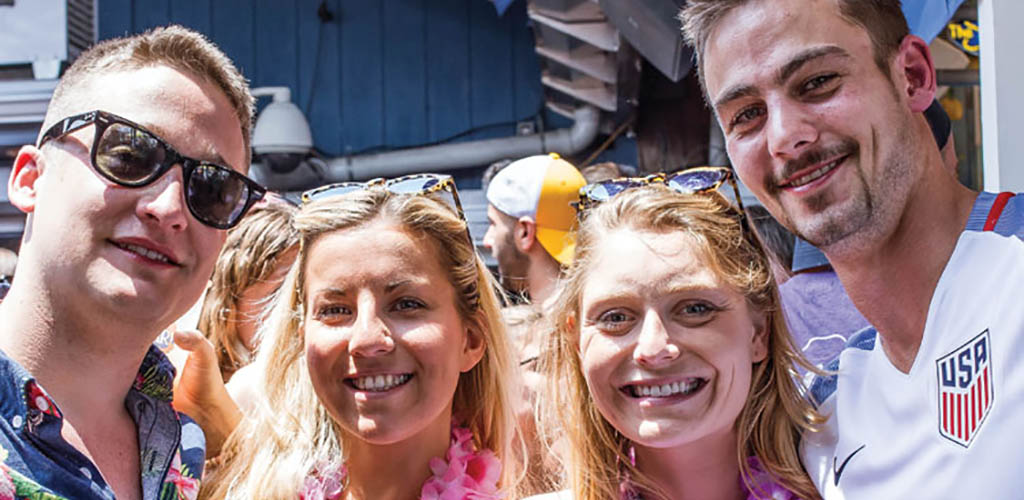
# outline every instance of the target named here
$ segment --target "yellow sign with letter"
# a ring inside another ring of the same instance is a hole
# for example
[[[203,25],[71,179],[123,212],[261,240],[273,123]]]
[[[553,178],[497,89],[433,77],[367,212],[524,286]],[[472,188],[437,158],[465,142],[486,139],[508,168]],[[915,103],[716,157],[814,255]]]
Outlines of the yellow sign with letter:
[[[960,48],[965,52],[971,55],[977,56],[979,51],[980,42],[979,27],[976,23],[968,20],[957,22],[948,23],[948,31],[950,39]]]

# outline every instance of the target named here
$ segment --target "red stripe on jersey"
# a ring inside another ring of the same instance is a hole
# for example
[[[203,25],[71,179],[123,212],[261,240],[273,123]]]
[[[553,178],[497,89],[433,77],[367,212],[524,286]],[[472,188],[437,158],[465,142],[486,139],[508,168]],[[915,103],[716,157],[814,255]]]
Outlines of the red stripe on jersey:
[[[978,378],[973,385],[970,396],[971,400],[972,414],[971,429],[972,433],[977,427],[980,416],[980,409],[979,405],[980,401],[979,392],[981,384]]]
[[[962,396],[964,403],[964,439],[965,441],[969,440],[971,427],[971,417],[970,396],[969,392],[962,394]]]
[[[963,429],[962,434],[962,438],[966,441],[969,436],[969,421],[970,413],[968,397],[968,393],[964,393],[959,396],[961,399],[963,410],[962,422],[961,422]]]
[[[943,413],[942,418],[942,426],[943,430],[947,433],[951,433],[950,429],[951,427],[950,423],[949,400],[949,394],[944,392],[942,394],[942,409]]]
[[[1003,192],[998,194],[991,208],[982,231],[993,231],[1005,206],[1014,195],[1014,193],[1008,192]]]
[[[976,418],[976,414],[975,410],[974,403],[973,391],[966,393],[965,397],[968,402],[968,407],[970,415],[969,419],[967,421],[967,430],[965,439],[969,441],[975,427],[974,422]]]
[[[989,368],[987,365],[984,371],[984,378],[985,400],[985,406],[988,407],[990,399],[989,380]]]
[[[963,410],[965,409],[963,403],[963,395],[956,395],[957,401],[957,435],[959,439],[964,439],[964,429],[963,420],[964,422]]]

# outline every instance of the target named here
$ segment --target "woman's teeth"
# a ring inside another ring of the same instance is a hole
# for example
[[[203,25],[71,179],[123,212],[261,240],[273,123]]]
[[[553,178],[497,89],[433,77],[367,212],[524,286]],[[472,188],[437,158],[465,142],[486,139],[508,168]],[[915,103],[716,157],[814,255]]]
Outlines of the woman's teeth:
[[[652,385],[627,385],[628,393],[634,397],[667,397],[682,394],[686,395],[692,393],[700,387],[703,383],[703,379],[694,378],[681,382],[675,382],[670,384]]]
[[[382,375],[358,377],[351,380],[352,385],[359,390],[373,392],[383,392],[392,389],[405,383],[413,376],[410,374],[393,375],[389,374],[387,375]]]

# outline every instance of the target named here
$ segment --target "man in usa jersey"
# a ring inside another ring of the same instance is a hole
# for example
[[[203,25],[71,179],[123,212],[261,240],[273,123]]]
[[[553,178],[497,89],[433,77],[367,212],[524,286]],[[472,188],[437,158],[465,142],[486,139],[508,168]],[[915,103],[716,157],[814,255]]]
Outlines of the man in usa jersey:
[[[1016,437],[1024,433],[1024,365],[1018,361],[1024,353],[1024,195],[975,192],[961,185],[944,163],[923,114],[936,96],[936,73],[927,42],[910,33],[898,0],[690,0],[681,16],[688,41],[694,46],[702,85],[726,137],[728,154],[740,178],[782,224],[825,252],[855,306],[873,326],[852,336],[832,367],[837,375],[817,379],[810,394],[829,420],[823,431],[805,436],[802,448],[805,467],[825,499],[934,498],[1019,498],[1024,479],[1014,458],[1021,455]]]

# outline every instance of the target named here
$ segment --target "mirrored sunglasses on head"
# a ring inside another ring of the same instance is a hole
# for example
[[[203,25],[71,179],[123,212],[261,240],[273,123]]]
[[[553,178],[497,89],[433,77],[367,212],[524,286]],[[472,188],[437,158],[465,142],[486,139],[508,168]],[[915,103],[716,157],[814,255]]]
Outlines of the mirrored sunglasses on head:
[[[186,205],[193,216],[201,223],[219,229],[227,229],[237,224],[245,214],[266,192],[265,188],[234,169],[213,163],[184,156],[159,137],[136,123],[108,112],[97,110],[76,115],[60,120],[43,134],[38,144],[40,148],[49,141],[57,141],[78,130],[94,124],[96,129],[90,151],[90,162],[94,170],[105,179],[120,186],[139,188],[147,186],[162,176],[175,165],[181,165]]]
[[[727,167],[692,167],[669,174],[657,173],[642,177],[634,177],[613,179],[590,184],[580,188],[579,201],[573,204],[577,211],[578,217],[582,218],[586,210],[594,207],[625,191],[654,184],[662,184],[671,189],[682,194],[697,194],[715,191],[727,182],[732,185],[735,202],[740,213],[744,212],[739,190],[731,169]]]
[[[460,202],[454,180],[450,175],[426,173],[404,176],[391,179],[378,178],[363,182],[345,182],[330,184],[309,190],[301,194],[301,199],[303,204],[332,197],[370,189],[382,189],[395,194],[428,195],[436,193],[444,193],[448,195],[441,197],[457,215],[466,226],[465,233],[471,248],[476,248],[469,230],[469,226]],[[480,292],[474,288],[468,300],[473,308],[479,307]]]
[[[343,182],[325,185],[304,192],[301,196],[303,204],[318,200],[364,190],[378,188],[397,194],[418,194],[427,195],[437,193],[446,193],[442,198],[464,222],[466,219],[458,195],[454,180],[450,175],[425,173],[423,174],[414,174],[390,179],[378,178],[363,182]]]

